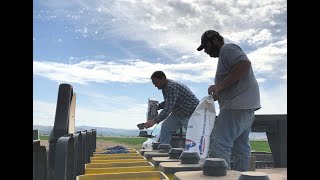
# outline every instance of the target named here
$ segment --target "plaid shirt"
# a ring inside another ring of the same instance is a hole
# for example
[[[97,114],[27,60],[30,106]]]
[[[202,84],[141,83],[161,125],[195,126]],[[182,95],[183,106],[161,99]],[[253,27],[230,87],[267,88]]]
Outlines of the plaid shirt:
[[[163,109],[159,114],[154,120],[158,123],[162,121],[168,117],[170,113],[173,113],[179,116],[184,117],[190,117],[199,103],[199,101],[195,95],[191,91],[188,87],[182,84],[169,79],[168,78],[168,82],[166,88],[162,90],[164,101],[159,104],[159,109]]]

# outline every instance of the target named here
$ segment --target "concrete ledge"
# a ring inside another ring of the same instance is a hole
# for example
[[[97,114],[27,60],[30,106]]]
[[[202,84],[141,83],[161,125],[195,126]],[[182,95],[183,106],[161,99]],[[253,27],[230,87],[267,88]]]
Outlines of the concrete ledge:
[[[218,180],[238,180],[238,179],[241,174],[242,173],[238,171],[228,170],[226,176],[207,176],[203,175],[202,169],[201,171],[186,171],[178,172],[174,173],[174,180],[213,180],[211,179]],[[287,180],[287,168],[271,168],[269,169],[261,169],[254,171],[257,172],[262,172],[267,173],[270,180]]]

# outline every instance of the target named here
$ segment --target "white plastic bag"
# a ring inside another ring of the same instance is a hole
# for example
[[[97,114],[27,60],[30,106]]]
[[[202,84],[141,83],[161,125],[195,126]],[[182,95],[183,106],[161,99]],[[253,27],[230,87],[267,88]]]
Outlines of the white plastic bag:
[[[197,152],[198,153],[200,157],[200,161],[202,161],[207,157],[210,145],[210,136],[213,129],[216,116],[214,101],[213,97],[211,95],[205,97],[201,100],[199,104],[196,108],[189,120],[186,134],[185,151],[193,152]]]
[[[148,107],[146,116],[147,120],[151,120],[155,118],[158,114],[158,101],[153,99],[148,98]]]

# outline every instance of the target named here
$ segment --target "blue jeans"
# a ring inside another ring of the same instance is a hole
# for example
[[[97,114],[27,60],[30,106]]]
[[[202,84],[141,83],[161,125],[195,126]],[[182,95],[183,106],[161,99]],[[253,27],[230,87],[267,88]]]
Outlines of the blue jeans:
[[[219,114],[215,121],[215,125],[210,137],[210,146],[209,157],[214,158],[221,158],[225,159],[228,165],[228,169],[230,169],[231,153],[233,157],[233,169],[239,171],[249,171],[249,164],[251,153],[251,148],[249,140],[249,135],[251,131],[251,126],[254,120],[254,110],[248,109],[242,110],[226,109],[222,109]]]
[[[187,128],[188,122],[190,118],[191,117],[181,117],[172,113],[164,120],[164,121],[162,124],[160,134],[159,142],[163,143],[164,144],[170,144],[171,139],[171,135],[177,131],[177,130],[183,126],[186,130]]]

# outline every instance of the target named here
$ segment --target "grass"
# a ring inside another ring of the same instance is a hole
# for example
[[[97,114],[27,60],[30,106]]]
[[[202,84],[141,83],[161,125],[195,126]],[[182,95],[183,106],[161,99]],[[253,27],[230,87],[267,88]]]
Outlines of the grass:
[[[270,147],[268,141],[260,141],[256,140],[254,141],[250,141],[251,149],[254,151],[258,151],[271,152]]]
[[[49,136],[47,135],[40,135],[40,140],[49,140]]]
[[[112,142],[125,144],[129,146],[134,148],[141,147],[142,143],[148,139],[144,137],[97,137],[97,141],[112,141]],[[250,141],[252,151],[258,151],[271,152],[268,141],[254,140],[255,141]],[[42,135],[40,137],[41,140],[48,140],[50,136],[46,136]]]
[[[111,141],[115,142],[122,143],[135,146],[136,145],[142,145],[143,142],[147,140],[147,138],[143,137],[97,137],[97,140],[99,140]]]

